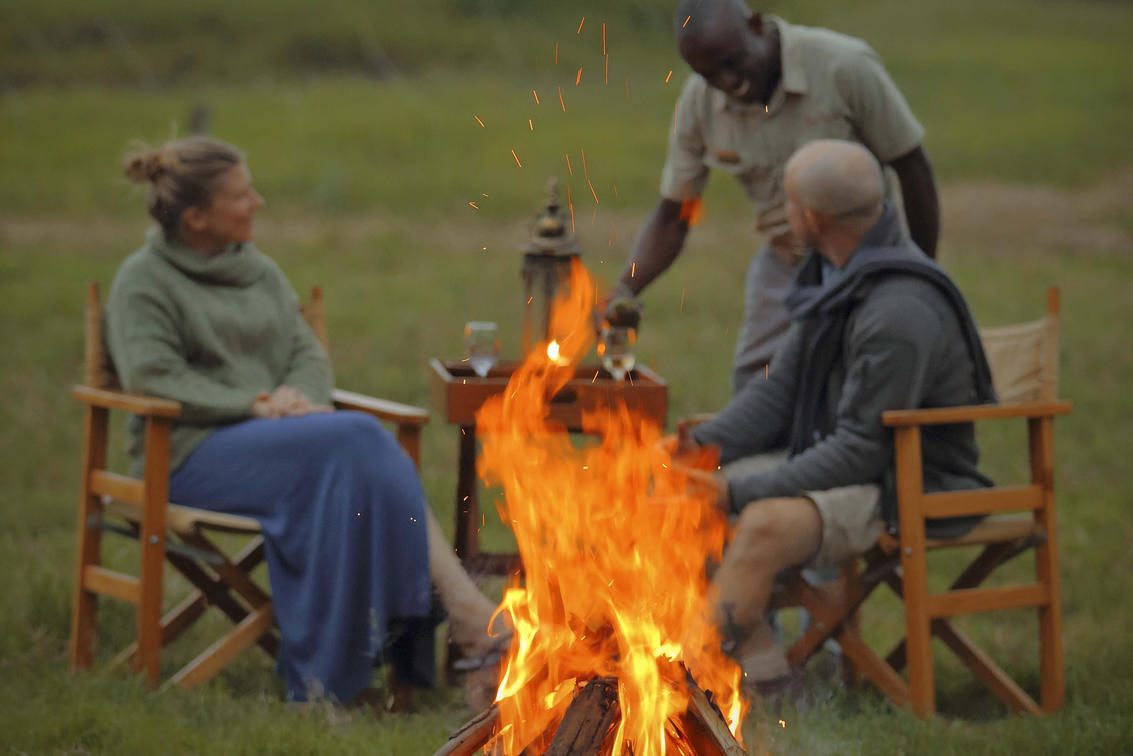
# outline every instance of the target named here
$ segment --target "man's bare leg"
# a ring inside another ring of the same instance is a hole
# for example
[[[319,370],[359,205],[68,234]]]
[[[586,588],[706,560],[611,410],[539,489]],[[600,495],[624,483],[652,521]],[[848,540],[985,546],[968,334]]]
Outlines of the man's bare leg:
[[[775,645],[773,633],[764,619],[775,578],[783,569],[804,564],[814,556],[821,542],[822,520],[814,503],[806,498],[780,498],[756,501],[744,508],[737,520],[733,539],[726,549],[723,560],[713,579],[716,594],[715,619],[725,646],[739,660],[750,682],[764,681],[787,674],[786,655]]]

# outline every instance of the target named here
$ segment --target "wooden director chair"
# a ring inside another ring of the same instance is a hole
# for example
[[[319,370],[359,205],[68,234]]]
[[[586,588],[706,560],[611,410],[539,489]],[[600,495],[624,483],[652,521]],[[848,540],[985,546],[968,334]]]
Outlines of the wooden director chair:
[[[181,410],[176,401],[126,393],[120,388],[104,345],[102,307],[97,283],[89,283],[85,308],[85,383],[73,387],[72,395],[84,405],[81,486],[78,514],[78,548],[70,646],[70,665],[72,672],[92,665],[97,602],[102,594],[137,606],[137,638],[113,660],[113,664],[130,663],[154,687],[160,680],[160,650],[183,633],[213,605],[236,625],[164,683],[190,689],[207,682],[241,652],[256,644],[274,658],[278,645],[269,593],[252,579],[251,571],[264,560],[264,544],[258,523],[254,519],[178,506],[168,501],[170,431]],[[334,389],[334,407],[365,412],[395,425],[398,441],[418,466],[420,462],[420,430],[430,417],[424,409]],[[107,469],[110,410],[123,410],[145,418],[145,470],[138,479]],[[105,529],[136,538],[141,548],[140,569],[136,576],[113,571],[101,565],[101,539]],[[163,616],[164,592],[163,567],[166,560],[196,588]],[[301,311],[326,349],[328,345],[322,290],[316,286]],[[244,548],[230,557],[211,539],[216,532],[247,536]]]
[[[1045,317],[1036,321],[979,331],[991,366],[998,404],[885,412],[882,423],[894,431],[899,522],[897,533],[883,533],[875,547],[864,556],[864,565],[847,570],[841,598],[835,601],[821,594],[797,572],[791,573],[773,601],[774,606],[802,605],[812,616],[811,626],[788,651],[792,666],[801,667],[831,637],[837,639],[854,673],[872,682],[895,703],[925,718],[936,711],[930,638],[938,637],[1012,712],[1038,714],[1058,710],[1064,702],[1064,680],[1054,487],[1053,418],[1070,412],[1070,403],[1056,399],[1058,379],[1059,299],[1057,288],[1049,289]],[[967,491],[925,494],[922,483],[921,432],[925,426],[1002,419],[1025,420],[1028,432],[1029,484]],[[1031,606],[1038,610],[1041,706],[951,622],[958,615]],[[906,637],[883,658],[866,645],[856,627],[856,614],[863,601],[883,583],[903,601]],[[981,549],[945,592],[928,591],[927,552],[962,547]],[[987,588],[978,587],[1001,565],[1032,548],[1035,556],[1035,580],[1024,583]],[[926,532],[927,519],[973,515],[987,516],[961,538],[933,539]]]

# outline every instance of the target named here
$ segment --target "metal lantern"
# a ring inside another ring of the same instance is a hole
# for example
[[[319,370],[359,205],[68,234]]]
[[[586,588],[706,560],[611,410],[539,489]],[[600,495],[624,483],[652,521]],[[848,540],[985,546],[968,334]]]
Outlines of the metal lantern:
[[[523,245],[524,257],[522,271],[525,299],[522,338],[522,354],[526,355],[536,340],[550,340],[551,305],[560,288],[568,284],[572,260],[581,255],[577,243],[568,226],[569,218],[565,216],[560,203],[558,178],[552,177],[546,183],[546,206],[531,220],[529,240]]]

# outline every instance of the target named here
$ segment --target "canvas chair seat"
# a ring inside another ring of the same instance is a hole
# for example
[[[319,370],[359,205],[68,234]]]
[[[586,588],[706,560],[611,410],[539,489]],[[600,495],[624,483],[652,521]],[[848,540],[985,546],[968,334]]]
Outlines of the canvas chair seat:
[[[965,546],[974,546],[1028,538],[1042,538],[1042,527],[1031,518],[1015,516],[985,518],[964,535],[954,538],[941,539],[926,538],[926,549],[933,550]]]
[[[97,284],[87,286],[85,317],[85,382],[72,388],[72,394],[84,407],[80,504],[78,514],[79,537],[69,657],[72,672],[93,665],[97,602],[103,595],[137,606],[137,639],[114,658],[110,665],[127,663],[143,673],[148,684],[155,687],[161,678],[160,652],[214,606],[235,625],[225,635],[168,678],[165,684],[191,688],[204,684],[246,649],[257,646],[274,657],[279,645],[269,590],[258,583],[252,573],[264,561],[264,542],[258,522],[247,517],[176,505],[168,501],[170,431],[181,410],[177,402],[122,392],[105,346],[102,305]],[[429,418],[427,410],[335,388],[331,397],[336,408],[364,412],[393,425],[399,442],[416,466],[420,465],[420,431]],[[107,467],[111,411],[126,411],[144,418],[146,470],[140,479],[111,470]],[[101,561],[102,534],[107,530],[136,538],[141,552],[140,574],[134,575],[107,568]],[[163,615],[164,595],[163,566],[168,561],[195,589]],[[315,286],[301,312],[325,349],[329,350],[321,289]],[[208,536],[213,532],[245,536],[241,549],[230,555]],[[403,704],[406,698],[395,680],[395,696]]]

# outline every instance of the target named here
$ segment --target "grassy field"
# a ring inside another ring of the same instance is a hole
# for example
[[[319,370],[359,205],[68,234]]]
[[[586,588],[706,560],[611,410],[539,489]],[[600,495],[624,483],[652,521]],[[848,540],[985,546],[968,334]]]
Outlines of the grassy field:
[[[668,12],[642,0],[566,6],[508,0],[423,0],[412,5],[336,0],[316,14],[299,2],[196,3],[191,12],[169,3],[7,1],[0,10],[0,318],[6,359],[0,371],[0,510],[0,562],[6,585],[0,611],[0,751],[14,753],[431,753],[468,715],[454,689],[423,694],[412,716],[343,720],[317,711],[301,717],[281,705],[269,660],[250,653],[200,693],[147,695],[133,679],[115,675],[66,675],[79,412],[66,390],[81,372],[81,285],[91,279],[108,284],[120,259],[137,245],[145,228],[141,196],[121,179],[117,160],[133,138],[154,142],[184,131],[192,108],[206,107],[214,134],[246,147],[259,188],[268,198],[257,241],[285,267],[299,291],[317,282],[327,289],[334,359],[339,385],[428,406],[427,357],[460,354],[460,326],[468,319],[496,319],[514,354],[522,305],[518,251],[548,175],[557,174],[572,194],[585,260],[601,281],[613,282],[641,218],[655,200],[667,122],[683,69],[668,40]],[[1068,689],[1066,710],[1042,721],[1012,718],[949,659],[938,663],[941,719],[925,724],[892,710],[870,691],[836,692],[821,710],[790,720],[785,730],[756,716],[745,730],[753,750],[790,753],[1116,753],[1133,751],[1133,555],[1132,474],[1123,453],[1133,446],[1128,284],[1133,278],[1133,160],[1126,136],[1133,131],[1133,10],[1119,2],[865,3],[838,6],[801,0],[771,5],[786,17],[864,35],[879,50],[927,128],[926,144],[943,182],[944,223],[941,259],[963,287],[981,324],[1008,322],[1037,315],[1046,285],[1059,284],[1064,296],[1063,392],[1076,406],[1057,430]],[[639,355],[670,380],[673,418],[723,405],[741,296],[738,284],[753,245],[748,212],[737,188],[717,179],[685,258],[648,292]],[[1035,683],[1034,617],[1022,612],[978,619],[967,626],[1024,682]],[[457,446],[452,429],[435,420],[425,432],[425,486],[443,522],[451,518]],[[126,641],[131,614],[107,603],[99,633],[103,655]],[[988,468],[1009,477],[1019,433],[987,437]],[[893,603],[878,601],[867,614],[871,635],[884,639],[898,632]],[[171,669],[223,626],[217,621],[168,654]],[[604,84],[601,23],[607,23],[611,74]],[[108,559],[129,560],[130,545],[110,540]],[[508,541],[498,523],[486,532],[490,544]]]

